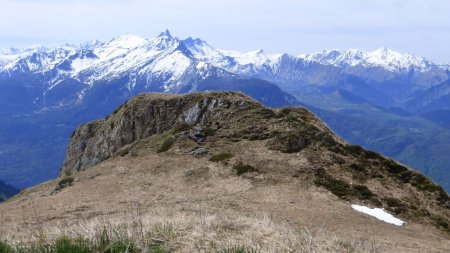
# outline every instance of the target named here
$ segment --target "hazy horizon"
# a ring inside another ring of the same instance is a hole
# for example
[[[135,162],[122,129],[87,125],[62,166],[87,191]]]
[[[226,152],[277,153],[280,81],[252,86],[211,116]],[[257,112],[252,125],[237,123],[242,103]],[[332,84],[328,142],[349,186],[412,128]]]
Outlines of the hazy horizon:
[[[450,2],[413,0],[407,3],[397,0],[386,0],[374,2],[367,0],[354,1],[322,0],[312,2],[288,0],[275,3],[268,0],[243,2],[235,0],[224,2],[214,2],[197,0],[189,2],[183,1],[153,1],[133,0],[129,1],[83,0],[67,1],[45,0],[2,0],[2,8],[0,20],[0,48],[22,48],[36,44],[52,47],[67,43],[74,44],[95,39],[105,42],[115,37],[125,34],[134,34],[147,38],[153,38],[168,27],[172,35],[180,38],[199,37],[217,48],[244,52],[261,49],[268,53],[287,53],[295,55],[325,50],[353,48],[370,51],[386,46],[396,51],[418,55],[439,63],[450,63],[450,52],[446,49],[450,41],[450,18],[446,12],[450,7]]]

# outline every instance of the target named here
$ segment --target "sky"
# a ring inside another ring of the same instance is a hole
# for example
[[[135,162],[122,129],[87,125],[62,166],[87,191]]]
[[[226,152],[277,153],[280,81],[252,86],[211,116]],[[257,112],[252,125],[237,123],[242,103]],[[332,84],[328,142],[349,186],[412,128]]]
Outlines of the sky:
[[[70,0],[0,0],[0,48],[17,47],[25,47],[37,44],[50,47],[68,43],[78,43],[94,39],[106,41],[126,33],[136,34],[146,38],[153,38],[166,28],[170,30],[172,35],[180,38],[193,37],[200,37],[216,48],[240,51],[249,51],[261,49],[269,53],[289,53],[295,55],[329,49],[354,49],[373,50],[384,46],[402,52],[415,54],[439,63],[450,62],[450,1],[440,0],[269,0],[226,0],[222,1],[200,0]]]

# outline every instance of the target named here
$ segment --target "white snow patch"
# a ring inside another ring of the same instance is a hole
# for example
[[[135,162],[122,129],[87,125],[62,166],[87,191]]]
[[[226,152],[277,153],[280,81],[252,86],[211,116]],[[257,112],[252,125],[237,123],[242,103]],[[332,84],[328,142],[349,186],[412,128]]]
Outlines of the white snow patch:
[[[365,206],[353,204],[351,206],[354,210],[367,214],[376,218],[382,221],[399,226],[402,226],[405,222],[399,219],[388,213],[383,209],[385,208],[372,208],[374,209]]]
[[[95,59],[89,58],[77,58],[72,61],[71,66],[74,72],[79,72],[91,66],[95,61]]]

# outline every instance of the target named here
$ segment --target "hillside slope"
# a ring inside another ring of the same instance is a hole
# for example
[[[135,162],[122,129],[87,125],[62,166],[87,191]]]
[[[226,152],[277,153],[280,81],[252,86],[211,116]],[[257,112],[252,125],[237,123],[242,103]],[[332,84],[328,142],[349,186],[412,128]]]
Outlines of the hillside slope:
[[[301,107],[270,109],[240,93],[228,92],[209,92],[184,95],[143,94],[127,102],[106,118],[82,125],[73,133],[60,178],[29,189],[0,205],[2,216],[0,233],[19,238],[26,236],[33,230],[53,235],[69,231],[81,231],[86,234],[104,221],[108,224],[143,224],[147,227],[158,226],[172,231],[163,237],[152,238],[170,252],[214,252],[231,245],[244,245],[256,247],[265,252],[301,252],[308,248],[316,251],[399,252],[446,252],[450,247],[448,225],[450,216],[449,197],[441,187],[419,173],[379,155],[348,144],[338,138],[313,114]],[[407,223],[400,227],[388,224],[352,210],[350,203],[384,208]]]

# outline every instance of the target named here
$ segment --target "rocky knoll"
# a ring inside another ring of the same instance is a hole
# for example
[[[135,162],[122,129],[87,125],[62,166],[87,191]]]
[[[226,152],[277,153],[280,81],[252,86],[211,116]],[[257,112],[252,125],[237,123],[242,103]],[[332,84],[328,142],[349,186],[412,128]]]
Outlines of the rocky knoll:
[[[279,109],[269,109],[241,93],[231,92],[208,92],[183,95],[151,94],[142,94],[127,102],[105,119],[92,122],[81,126],[74,132],[63,168],[63,176],[84,170],[109,158],[128,155],[137,155],[149,141],[146,139],[153,137],[157,143],[154,151],[161,153],[168,151],[199,157],[207,155],[213,150],[225,145],[239,146],[243,140],[262,144],[263,150],[271,150],[286,154],[300,154],[307,156],[308,166],[286,169],[280,173],[300,178],[319,187],[325,188],[343,200],[358,200],[375,206],[384,207],[405,218],[433,223],[442,228],[448,230],[449,226],[448,216],[450,208],[449,197],[443,189],[428,178],[417,172],[380,155],[346,143],[337,137],[314,115],[303,107],[290,107]],[[296,159],[290,156],[286,159]]]
[[[200,125],[216,130],[224,126],[235,129],[237,124],[242,125],[242,117],[250,117],[246,114],[255,110],[260,111],[267,117],[273,116],[274,112],[241,93],[231,92],[213,92],[209,93],[193,93],[186,95],[152,94],[144,94],[136,97],[119,108],[110,116],[105,119],[82,125],[74,132],[67,153],[63,167],[63,171],[79,171],[96,164],[123,151],[121,148],[153,135],[162,133],[176,126],[179,127]],[[329,140],[338,141],[322,123],[305,109],[299,107],[297,110],[309,121],[304,126],[317,127],[324,130]],[[306,140],[304,136],[300,136],[295,140],[288,140],[292,143],[287,146],[279,147],[287,152],[297,150],[306,145]],[[261,131],[269,126],[249,121],[242,131],[247,132],[258,131],[265,135]],[[233,132],[227,131],[228,137],[233,138]],[[259,138],[257,132],[253,138]]]

